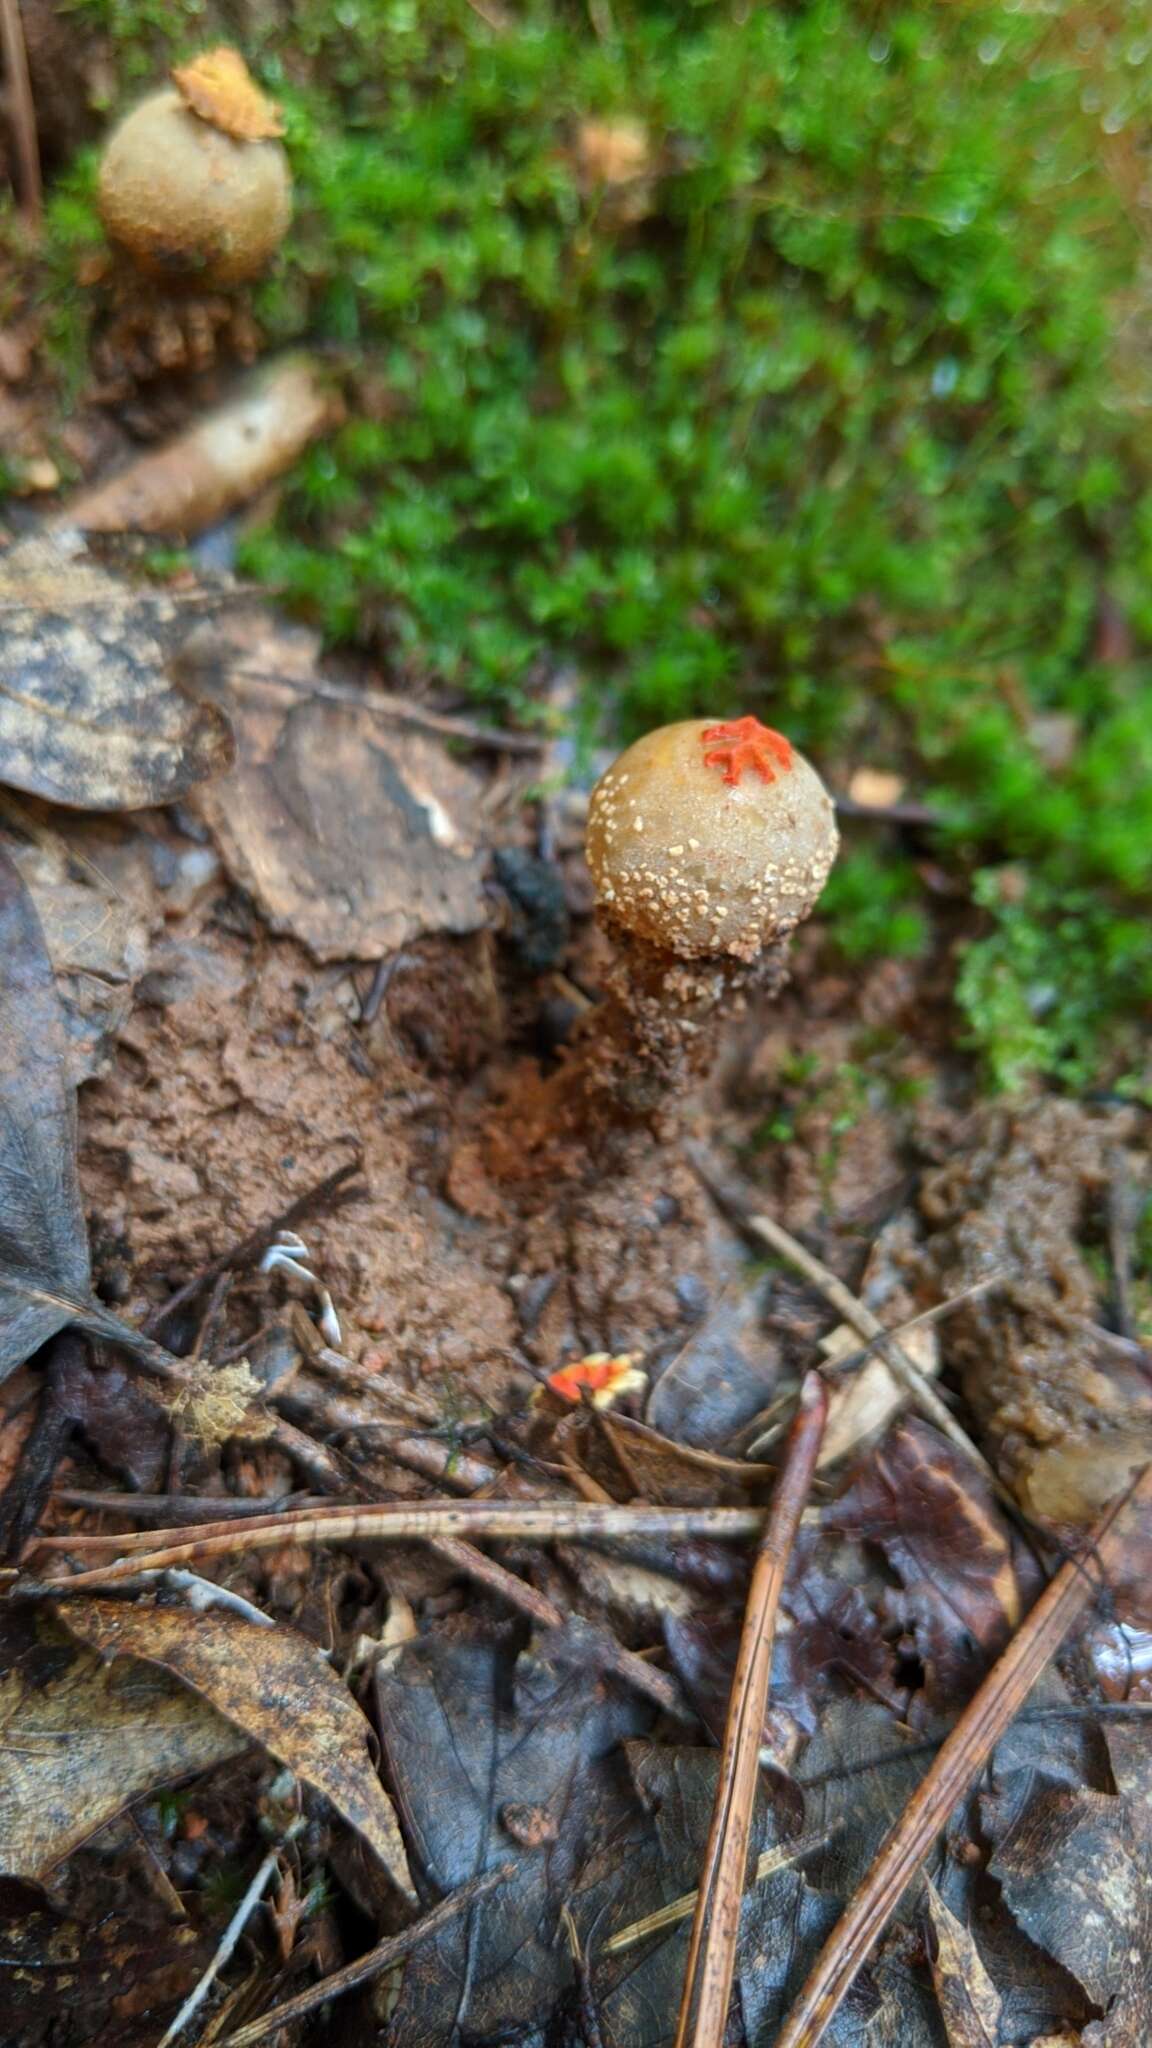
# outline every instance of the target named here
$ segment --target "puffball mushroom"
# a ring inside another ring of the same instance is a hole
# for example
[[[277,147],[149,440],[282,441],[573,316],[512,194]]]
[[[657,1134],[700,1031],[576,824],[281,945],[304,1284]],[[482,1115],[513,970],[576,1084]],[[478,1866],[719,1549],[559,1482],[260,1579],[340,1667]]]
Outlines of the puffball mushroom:
[[[586,845],[601,923],[615,942],[617,956],[607,975],[609,998],[583,1049],[587,1083],[635,1114],[650,1115],[666,1095],[707,1064],[720,1022],[751,989],[775,993],[785,979],[788,936],[815,906],[839,846],[832,801],[815,771],[782,735],[749,716],[721,723],[692,719],[654,730],[628,749],[603,776],[591,796]]]
[[[152,94],[123,118],[107,142],[99,168],[98,205],[107,234],[146,274],[174,281],[199,282],[215,290],[245,281],[260,272],[276,253],[291,219],[291,181],[277,109],[259,92],[236,51],[212,50],[174,73],[175,85]]]
[[[751,717],[720,725],[698,719],[660,727],[631,746],[602,777],[591,797],[586,844],[588,862],[600,904],[634,934],[687,960],[721,954],[752,963],[766,946],[785,937],[811,911],[826,881],[839,843],[832,802],[817,774],[783,737]]]

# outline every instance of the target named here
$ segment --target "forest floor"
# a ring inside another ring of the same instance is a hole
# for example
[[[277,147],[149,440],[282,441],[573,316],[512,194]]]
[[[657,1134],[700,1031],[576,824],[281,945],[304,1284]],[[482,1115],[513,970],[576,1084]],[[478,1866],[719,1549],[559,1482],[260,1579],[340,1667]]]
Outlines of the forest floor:
[[[608,755],[562,659],[537,676],[533,719],[392,670],[369,641],[338,656],[234,573],[243,485],[184,547],[75,539],[103,489],[182,490],[236,365],[136,362],[125,331],[63,391],[35,259],[23,252],[0,336],[0,427],[17,482],[0,531],[0,1514],[7,1561],[0,1626],[0,2028],[12,2048],[392,2044],[392,2048],[816,2048],[1141,2048],[1152,2036],[1152,1653],[1152,1271],[1148,1107],[1126,1064],[1136,1025],[1090,1083],[1091,1002],[1028,1056],[1065,1087],[992,1094],[957,1008],[957,958],[978,928],[965,864],[867,721],[820,756],[853,841],[852,912],[882,937],[851,960],[831,911],[796,935],[784,992],[733,1017],[709,1074],[647,1125],[555,1121],[553,1079],[595,1029],[610,955],[583,855],[589,787]],[[271,477],[350,416],[314,365],[270,363],[307,416],[250,487],[269,519]],[[914,946],[886,945],[897,868],[929,907]],[[1006,917],[1030,885],[1026,857],[987,815]],[[1126,626],[1100,657],[1122,731],[1133,646]]]

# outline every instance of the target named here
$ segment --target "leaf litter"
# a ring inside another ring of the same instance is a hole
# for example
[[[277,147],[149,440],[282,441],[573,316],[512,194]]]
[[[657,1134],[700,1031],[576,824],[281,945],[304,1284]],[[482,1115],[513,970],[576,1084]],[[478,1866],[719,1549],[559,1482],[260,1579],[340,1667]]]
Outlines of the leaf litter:
[[[775,1426],[813,1357],[860,1352],[810,1281],[759,1268],[679,1159],[638,1136],[597,1177],[562,1188],[506,1182],[478,1207],[452,1166],[464,1150],[488,1172],[485,1120],[513,1106],[555,970],[530,963],[484,881],[502,782],[422,736],[419,758],[393,724],[316,690],[315,644],[269,625],[223,671],[258,807],[245,825],[224,781],[143,826],[153,878],[135,1007],[108,1026],[119,1049],[83,1091],[81,1163],[94,1260],[80,1198],[68,1049],[47,952],[26,892],[1,865],[2,1332],[10,1371],[70,1322],[124,1348],[135,1333],[100,1302],[91,1273],[141,1328],[179,1294],[166,1336],[217,1376],[250,1355],[258,1375],[207,1441],[142,1393],[128,1349],[97,1350],[71,1386],[61,1488],[39,1521],[65,1548],[30,1556],[2,1624],[11,1748],[0,1818],[13,1874],[62,1898],[120,1852],[117,1829],[145,1831],[153,1883],[177,1890],[198,1931],[147,2010],[153,2041],[196,1981],[225,1923],[207,1879],[239,1858],[246,1883],[269,1850],[253,1828],[287,1773],[306,1798],[307,1830],[277,1850],[288,1896],[335,1888],[369,1924],[318,1907],[285,1937],[312,1988],[347,1965],[342,2000],[285,2022],[285,2039],[343,2038],[346,2026],[401,2042],[584,2040],[650,2048],[673,2040],[690,1938],[680,1902],[699,1885],[748,1580],[743,1550],[686,1534],[596,1550],[571,1536],[580,1501],[742,1506],[770,1498]],[[770,2048],[819,1951],[973,1692],[1026,1621],[1063,1533],[1014,1525],[959,1446],[898,1405],[891,1377],[854,1365],[840,1383],[843,1448],[817,1481],[784,1586],[748,1852],[770,1864],[736,1916],[731,2041]],[[879,1938],[823,2038],[913,2048],[1052,2039],[1106,2048],[1147,2037],[1140,1888],[1147,1880],[1139,1651],[1147,1529],[1099,1612],[1046,1673]],[[1111,1456],[1137,1355],[1111,1344],[1087,1240],[1110,1146],[1135,1143],[1130,1116],[1097,1112],[1099,1142],[1074,1121],[1054,1147],[1042,1122],[965,1127],[933,1103],[903,1134],[929,1174],[886,1229],[853,1222],[876,1197],[875,1128],[838,1160],[836,1210],[821,1222],[802,1163],[765,1160],[761,1202],[794,1175],[779,1211],[886,1323],[899,1322],[1007,1262],[1019,1283],[940,1326],[942,1368],[1010,1463],[1041,1418],[1016,1392],[1068,1271],[1096,1373],[1048,1378],[1083,1472],[1100,1414]],[[85,1548],[111,1480],[137,1488],[131,1523],[188,1525],[315,1487],[346,1508],[454,1499],[566,1510],[564,1542],[471,1536],[446,1548],[353,1534],[316,1549],[306,1515],[231,1536],[200,1564],[238,1603],[202,1611],[139,1575],[112,1599],[65,1585],[102,1554]],[[254,1225],[328,1177],[353,1138],[364,1164],[362,1199],[300,1222],[312,1281],[261,1269]],[[615,1417],[532,1402],[538,1379],[595,1352],[639,1353],[652,1390]],[[393,773],[431,845],[429,790],[449,817],[466,892],[451,910],[417,837],[357,835]],[[1024,1257],[1011,1212],[1036,1161],[1070,1191]],[[608,1642],[684,1693],[699,1721],[672,1717],[604,1661]],[[751,1139],[758,1106],[719,1078],[703,1108],[734,1146]],[[595,987],[596,950],[580,920],[578,852],[561,839],[557,855],[576,915],[569,968]],[[774,1031],[811,1043],[802,985],[776,1007]],[[362,1956],[404,1937],[397,1975],[352,1982]],[[266,2014],[299,1988],[268,1956],[260,1997]],[[308,780],[326,757],[351,826],[331,836],[333,791]],[[247,1810],[216,1810],[214,1788],[242,1769]],[[339,1347],[309,1328],[323,1294],[340,1320]],[[196,889],[166,900],[164,880],[195,854]],[[421,1934],[421,1910],[461,1893],[460,1913]],[[64,2048],[94,2023],[59,2005]],[[846,987],[828,1029],[843,1032],[860,994]],[[233,1956],[203,2011],[238,1989]],[[375,961],[406,949],[374,1002]],[[63,1579],[52,1614],[31,1582]]]
[[[181,607],[167,590],[143,590],[110,573],[89,555],[78,535],[59,534],[23,540],[0,556],[0,782],[57,803],[95,810],[133,809],[172,801],[228,767],[234,746],[229,721],[220,708],[189,696],[175,681],[170,658],[181,631]]]

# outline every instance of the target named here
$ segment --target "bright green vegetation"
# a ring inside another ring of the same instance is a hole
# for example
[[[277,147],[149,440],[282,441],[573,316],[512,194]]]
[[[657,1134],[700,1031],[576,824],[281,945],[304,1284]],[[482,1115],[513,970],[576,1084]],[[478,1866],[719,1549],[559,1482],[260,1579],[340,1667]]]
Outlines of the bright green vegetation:
[[[348,424],[300,465],[269,528],[247,540],[245,566],[321,623],[330,636],[370,644],[412,681],[444,685],[503,715],[531,716],[561,666],[582,676],[587,733],[611,734],[690,712],[756,709],[787,729],[843,788],[853,765],[897,769],[944,823],[914,850],[975,890],[957,970],[967,1036],[1009,1085],[1039,1072],[1071,1085],[1135,1074],[1134,1021],[1152,998],[1152,963],[1137,909],[1152,883],[1152,688],[1145,659],[1095,653],[1101,602],[1122,606],[1137,642],[1152,635],[1152,388],[1142,250],[1142,142],[1152,108],[1152,43],[1145,5],[1119,0],[1106,33],[1094,9],[834,0],[740,8],[687,0],[490,0],[310,0],[291,12],[293,46],[248,53],[286,109],[300,204],[288,256],[259,299],[272,338],[325,343],[348,386]],[[828,897],[829,925],[850,957],[922,949],[937,925],[916,864],[884,828],[858,827]],[[76,0],[78,14],[107,26],[133,79],[218,32],[208,13],[137,0]],[[613,184],[580,163],[582,123],[631,123],[632,176]],[[57,218],[75,231],[76,196],[65,193]]]

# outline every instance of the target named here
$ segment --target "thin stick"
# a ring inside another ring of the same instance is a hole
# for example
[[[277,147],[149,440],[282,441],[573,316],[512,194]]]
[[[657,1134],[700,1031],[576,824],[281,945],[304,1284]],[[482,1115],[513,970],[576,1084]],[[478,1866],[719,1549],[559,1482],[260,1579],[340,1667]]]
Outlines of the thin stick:
[[[248,1921],[260,1900],[275,1869],[284,1846],[305,1826],[301,1818],[287,1830],[284,1839],[268,1852],[240,1901],[209,1964],[158,2043],[156,2048],[166,2048],[185,2028],[207,1996],[218,1974],[230,1958]]]
[[[162,1494],[147,1495],[59,1488],[52,1495],[52,1505],[76,1507],[92,1512],[116,1514],[130,1521],[150,1520],[158,1511],[168,1516],[170,1529],[186,1525],[201,1526],[205,1508],[211,1505],[219,1522],[234,1519],[241,1521],[273,1512],[297,1513],[315,1507],[331,1507],[330,1501],[318,1496],[291,1495],[274,1502],[257,1497]]]
[[[254,1518],[243,1524],[207,1524],[176,1545],[168,1542],[170,1531],[144,1531],[128,1534],[40,1538],[35,1549],[83,1551],[114,1549],[123,1555],[98,1569],[48,1580],[54,1592],[131,1577],[136,1571],[188,1564],[210,1557],[276,1547],[283,1542],[333,1544],[380,1540],[433,1542],[446,1538],[600,1542],[652,1537],[741,1539],[760,1534],[764,1520],[760,1510],[735,1508],[671,1509],[641,1505],[604,1507],[591,1503],[508,1504],[481,1500],[429,1504],[397,1503],[372,1504],[350,1509],[322,1509]]]
[[[486,726],[450,714],[441,714],[382,688],[345,686],[328,679],[311,677],[303,682],[289,675],[247,668],[242,663],[230,672],[229,682],[232,689],[254,686],[279,688],[296,697],[317,698],[409,724],[492,751],[538,755],[549,746],[549,736]]]
[[[1075,1619],[1088,1607],[1122,1557],[1126,1536],[1124,1510],[1152,1505],[1152,1466],[1147,1466],[1131,1487],[1107,1510],[1079,1554],[1061,1567],[954,1727],[820,1953],[777,2040],[776,2048],[816,2048],[910,1880],[921,1868],[956,1804],[964,1797]]]
[[[430,1546],[436,1554],[547,1629],[563,1632],[570,1628],[571,1617],[534,1587],[469,1544],[452,1539],[440,1539]],[[682,1720],[693,1719],[676,1682],[669,1675],[618,1643],[607,1630],[588,1630],[585,1640],[600,1666],[611,1671],[669,1713]]]
[[[752,1577],[724,1734],[714,1810],[694,1918],[674,2048],[723,2048],[746,1875],[748,1841],[754,1805],[777,1614],[785,1573],[815,1469],[827,1414],[827,1394],[819,1375],[811,1371],[801,1384],[797,1414]]]
[[[1018,1515],[1018,1503],[928,1380],[876,1315],[852,1293],[836,1274],[771,1217],[749,1213],[744,1203],[721,1184],[696,1146],[688,1146],[684,1149],[692,1168],[721,1207],[733,1214],[744,1230],[798,1270],[863,1338],[874,1343],[894,1376],[924,1414],[981,1472],[998,1497]]]
[[[829,1370],[839,1374],[853,1370],[864,1363],[887,1343],[899,1339],[916,1330],[933,1325],[949,1317],[956,1309],[1006,1283],[1009,1276],[1005,1270],[985,1277],[957,1293],[893,1326],[884,1328],[883,1333],[851,1352],[833,1357],[828,1362]]]
[[[370,1980],[402,1959],[513,1874],[515,1866],[508,1863],[461,1886],[411,1926],[387,1938],[358,1959],[217,2042],[216,2048],[249,2048],[332,1999]]]
[[[689,1918],[695,1912],[699,1897],[699,1890],[691,1890],[640,1920],[620,1929],[602,1944],[600,1953],[605,1956],[626,1952],[650,1936]],[[750,1888],[824,1847],[847,1822],[839,1817],[827,1827],[773,1847],[760,1856],[750,1881]]]
[[[0,47],[8,80],[12,130],[20,172],[19,187],[22,206],[32,229],[39,229],[42,210],[42,184],[34,102],[19,0],[0,0]]]

